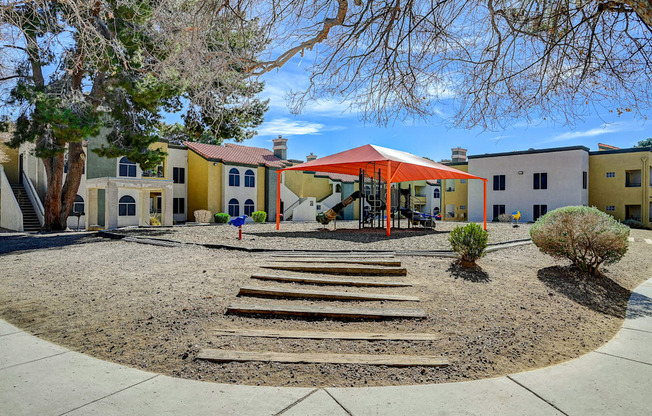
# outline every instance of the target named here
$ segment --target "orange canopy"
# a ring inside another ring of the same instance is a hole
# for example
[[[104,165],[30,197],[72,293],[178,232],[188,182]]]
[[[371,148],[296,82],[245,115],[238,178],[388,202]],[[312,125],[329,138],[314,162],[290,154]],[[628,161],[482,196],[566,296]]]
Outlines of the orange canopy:
[[[485,217],[484,221],[486,230],[486,179],[472,175],[456,169],[409,153],[368,144],[363,146],[286,168],[278,171],[277,186],[277,229],[279,229],[280,213],[280,175],[282,171],[291,170],[326,172],[345,174],[358,176],[360,169],[376,169],[381,171],[381,177],[388,183],[387,192],[388,206],[391,206],[390,193],[390,184],[396,182],[436,179],[476,179],[484,181],[485,189]],[[387,235],[390,236],[390,219],[387,215]],[[375,162],[374,168],[369,165]]]

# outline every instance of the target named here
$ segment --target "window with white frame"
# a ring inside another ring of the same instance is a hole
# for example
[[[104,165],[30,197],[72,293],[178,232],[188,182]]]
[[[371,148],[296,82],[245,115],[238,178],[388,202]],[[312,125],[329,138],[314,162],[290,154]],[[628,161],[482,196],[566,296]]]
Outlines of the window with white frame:
[[[247,199],[244,204],[244,214],[250,217],[252,216],[252,214],[255,210],[255,208],[253,200],[249,199]]]
[[[234,168],[231,168],[229,172],[229,186],[238,187],[240,186],[240,177],[238,169]]]
[[[184,214],[185,212],[185,198],[173,198],[173,214]]]
[[[135,163],[128,160],[127,157],[122,157],[119,162],[119,176],[122,177],[136,177],[136,165]]]
[[[253,171],[254,170],[249,169],[245,172],[244,177],[244,186],[247,187],[251,187],[251,188],[255,187],[255,175]]]
[[[119,200],[119,216],[136,216],[136,202],[133,197],[128,195],[123,195]]]
[[[239,213],[239,201],[234,198],[229,201],[228,205],[228,209],[229,215],[233,217],[241,215]]]
[[[177,167],[173,167],[173,183],[176,183],[181,184],[185,183],[185,168]]]
[[[433,198],[438,199],[440,198],[440,192],[439,188],[435,188],[433,194]]]

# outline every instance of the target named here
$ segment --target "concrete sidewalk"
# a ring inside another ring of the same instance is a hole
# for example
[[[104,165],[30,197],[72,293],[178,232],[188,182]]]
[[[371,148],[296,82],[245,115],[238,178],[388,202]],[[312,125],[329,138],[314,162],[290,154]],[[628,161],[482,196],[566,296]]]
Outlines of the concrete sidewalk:
[[[630,298],[627,316],[622,329],[611,341],[599,349],[574,360],[555,366],[493,379],[447,384],[396,387],[354,388],[284,388],[229,385],[178,379],[146,372],[103,361],[71,351],[29,335],[0,319],[0,415],[196,415],[323,415],[327,416],[372,415],[652,415],[652,279],[637,288]]]

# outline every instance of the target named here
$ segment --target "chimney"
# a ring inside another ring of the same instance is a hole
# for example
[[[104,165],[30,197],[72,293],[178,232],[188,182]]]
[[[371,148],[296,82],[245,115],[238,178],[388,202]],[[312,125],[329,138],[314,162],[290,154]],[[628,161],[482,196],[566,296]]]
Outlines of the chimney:
[[[308,162],[314,160],[318,158],[318,156],[313,154],[311,151],[310,155],[308,155],[307,154],[306,159]]]
[[[283,160],[287,160],[287,140],[289,139],[285,139],[280,135],[279,134],[278,138],[273,140],[273,152],[275,156]]]
[[[451,157],[452,163],[466,162],[467,158],[467,149],[464,149],[460,147],[456,147],[458,148],[452,148],[452,159]]]

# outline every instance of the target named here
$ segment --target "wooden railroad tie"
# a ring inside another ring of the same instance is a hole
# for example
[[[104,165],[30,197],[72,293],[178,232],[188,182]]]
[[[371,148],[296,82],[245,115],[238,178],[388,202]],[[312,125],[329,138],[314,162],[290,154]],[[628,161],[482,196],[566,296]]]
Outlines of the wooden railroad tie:
[[[321,258],[301,258],[299,259],[290,257],[284,258],[275,258],[268,260],[275,263],[283,262],[284,263],[290,262],[297,263],[297,262],[304,263],[314,263],[337,264],[369,265],[375,266],[396,267],[401,267],[401,261],[397,260],[375,259],[353,259]]]
[[[407,276],[407,271],[405,268],[389,267],[354,266],[355,265],[343,266],[332,266],[310,265],[266,265],[260,267],[268,269],[290,271],[309,273],[322,274],[372,276]]]
[[[294,251],[286,251],[284,252],[275,252],[270,254],[271,257],[284,257],[307,258],[327,258],[331,259],[346,258],[357,259],[380,258],[395,258],[395,252],[358,252],[360,253],[352,252],[316,252]]]
[[[280,276],[260,274],[255,274],[250,277],[252,278],[262,280],[266,280],[284,282],[289,282],[305,284],[326,285],[369,287],[409,287],[413,285],[411,283],[391,281],[371,281],[351,279],[341,278],[317,277],[307,276]]]
[[[258,329],[252,329],[240,328],[236,329],[224,328],[217,328],[212,331],[213,335],[220,336],[230,336],[249,337],[272,338],[311,339],[357,340],[378,341],[435,341],[443,339],[441,335],[426,333],[406,333],[408,332],[384,333],[354,332],[340,332],[334,331],[328,332],[314,331],[292,330]]]
[[[295,306],[267,304],[263,305],[241,304],[231,304],[227,308],[225,313],[277,315],[288,315],[306,317],[327,317],[343,319],[353,319],[357,318],[372,319],[415,318],[425,318],[427,315],[423,309],[356,308],[327,307],[325,306]]]
[[[416,302],[420,301],[419,297],[398,295],[357,292],[326,291],[283,288],[262,287],[249,286],[239,288],[239,295],[271,297],[309,298],[317,299],[340,300],[371,301],[412,301]]]
[[[419,366],[438,367],[445,367],[450,363],[441,357],[434,356],[390,355],[346,354],[300,353],[262,352],[237,351],[214,349],[202,349],[196,358],[216,362],[228,362],[232,361],[243,362],[257,361],[266,362],[296,363],[317,364],[348,364],[381,365],[397,367]]]

